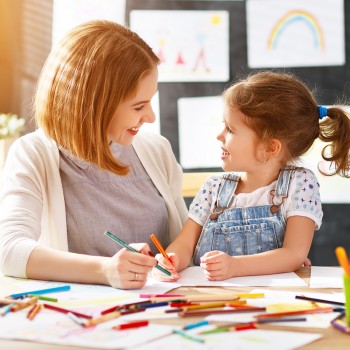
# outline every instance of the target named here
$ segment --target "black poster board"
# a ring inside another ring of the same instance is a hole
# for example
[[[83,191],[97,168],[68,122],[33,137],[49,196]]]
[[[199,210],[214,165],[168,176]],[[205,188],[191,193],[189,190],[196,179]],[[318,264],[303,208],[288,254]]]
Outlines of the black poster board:
[[[179,155],[178,121],[177,100],[182,97],[218,96],[229,84],[255,70],[249,68],[247,62],[246,1],[236,1],[154,0],[126,0],[126,24],[129,25],[129,15],[131,10],[225,10],[229,12],[230,61],[230,78],[228,82],[165,82],[159,83],[159,98],[161,122],[161,133],[170,141],[177,159],[181,163]],[[316,232],[311,251],[309,256],[314,265],[337,265],[337,261],[333,251],[337,245],[343,245],[349,252],[350,248],[350,204],[323,204],[324,215],[323,224],[320,230]],[[313,90],[317,86],[316,98],[319,104],[328,105],[338,103],[346,97],[349,101],[350,91],[350,65],[347,61],[343,66],[298,67],[285,69],[281,68],[273,70],[278,71],[286,71],[294,73],[300,78]],[[344,1],[345,35],[345,57],[350,57],[350,47],[349,43],[350,35],[350,1]],[[222,171],[217,168],[206,168],[196,169],[185,169],[185,171]]]

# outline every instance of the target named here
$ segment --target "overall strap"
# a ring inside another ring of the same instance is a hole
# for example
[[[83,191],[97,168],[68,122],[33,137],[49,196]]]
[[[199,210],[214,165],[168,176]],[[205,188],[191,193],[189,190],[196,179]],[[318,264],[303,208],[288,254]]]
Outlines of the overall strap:
[[[287,197],[288,195],[288,191],[291,178],[296,168],[295,166],[287,166],[283,168],[280,171],[278,179],[275,190],[275,196],[278,197]]]
[[[220,188],[217,197],[216,205],[220,208],[227,208],[229,207],[231,203],[238,183],[240,178],[240,176],[234,173],[225,173],[222,180],[220,184]]]
[[[275,189],[271,191],[272,201],[271,212],[274,214],[278,212],[280,207],[283,203],[284,198],[287,198],[289,189],[290,181],[294,172],[298,168],[290,165],[285,167],[281,169],[279,175]]]

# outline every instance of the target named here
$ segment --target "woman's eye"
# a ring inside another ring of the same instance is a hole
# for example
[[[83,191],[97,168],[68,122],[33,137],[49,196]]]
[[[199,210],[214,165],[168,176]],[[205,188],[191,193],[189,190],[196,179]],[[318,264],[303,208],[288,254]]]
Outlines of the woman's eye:
[[[228,133],[232,133],[232,130],[228,127],[226,125],[225,129]]]
[[[135,108],[136,111],[141,111],[144,107],[144,105],[140,106]]]

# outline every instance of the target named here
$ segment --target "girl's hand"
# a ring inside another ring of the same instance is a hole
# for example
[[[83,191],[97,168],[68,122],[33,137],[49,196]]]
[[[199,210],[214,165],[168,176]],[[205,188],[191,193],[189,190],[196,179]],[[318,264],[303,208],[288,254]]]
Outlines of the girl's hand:
[[[106,259],[106,261],[103,265],[102,270],[108,283],[113,287],[123,289],[139,289],[146,285],[148,274],[157,263],[156,259],[152,256],[149,255],[150,249],[148,245],[144,243],[140,243],[136,244],[129,244],[134,248],[143,254],[132,252],[124,248],[119,251],[112,257]]]
[[[173,282],[179,279],[180,277],[179,272],[178,274],[177,269],[179,265],[179,259],[176,253],[167,253],[170,259],[171,263],[165,258],[164,258],[162,254],[157,254],[155,257],[159,264],[167,270],[172,273],[170,277],[160,271],[156,268],[153,268],[152,273],[153,277],[158,280],[160,281],[167,282]]]
[[[302,266],[303,267],[311,267],[312,265],[311,260],[307,258],[306,258]]]
[[[232,268],[232,257],[229,255],[220,251],[211,251],[204,254],[201,258],[201,263],[200,265],[204,271],[207,279],[213,281],[219,281],[227,279],[233,277]]]

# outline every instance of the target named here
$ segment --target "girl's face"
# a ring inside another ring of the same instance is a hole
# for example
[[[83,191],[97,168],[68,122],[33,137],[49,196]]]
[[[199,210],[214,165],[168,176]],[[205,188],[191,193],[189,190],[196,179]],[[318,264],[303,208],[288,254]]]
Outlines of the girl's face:
[[[221,143],[222,152],[221,156],[222,162],[222,168],[226,171],[248,172],[256,170],[258,164],[257,155],[257,151],[258,139],[256,133],[249,127],[247,125],[245,121],[245,115],[237,109],[230,108],[225,105],[223,114],[224,130],[216,137]]]
[[[157,90],[158,73],[158,69],[154,68],[150,73],[140,80],[136,93],[119,104],[119,105],[113,116],[107,131],[108,140],[124,145],[128,145],[132,143],[134,137],[139,131],[143,123],[151,123],[155,121],[155,115],[151,106],[151,100]]]

